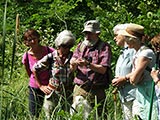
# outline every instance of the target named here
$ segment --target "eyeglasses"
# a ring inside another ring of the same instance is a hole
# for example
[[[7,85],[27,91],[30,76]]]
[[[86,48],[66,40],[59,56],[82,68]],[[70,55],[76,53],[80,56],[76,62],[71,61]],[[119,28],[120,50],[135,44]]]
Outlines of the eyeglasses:
[[[34,39],[32,38],[31,38],[24,39],[24,42],[30,42]]]
[[[66,49],[67,48],[71,48],[73,46],[69,45],[62,44],[60,47],[62,47]]]

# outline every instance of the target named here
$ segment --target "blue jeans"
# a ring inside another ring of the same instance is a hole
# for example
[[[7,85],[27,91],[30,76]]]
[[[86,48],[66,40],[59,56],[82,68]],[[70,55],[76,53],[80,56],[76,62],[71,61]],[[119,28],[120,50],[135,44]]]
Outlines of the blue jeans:
[[[39,116],[39,112],[40,114],[43,105],[44,99],[44,95],[45,95],[41,90],[37,88],[29,87],[29,110],[31,114],[33,117],[37,117],[38,119]]]

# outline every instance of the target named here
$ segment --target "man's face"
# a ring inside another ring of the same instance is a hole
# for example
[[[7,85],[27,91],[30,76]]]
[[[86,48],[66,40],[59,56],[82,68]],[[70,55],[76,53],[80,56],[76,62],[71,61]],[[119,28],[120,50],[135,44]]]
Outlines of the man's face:
[[[85,32],[85,36],[86,40],[90,41],[94,41],[97,40],[98,36],[98,34],[90,32]]]

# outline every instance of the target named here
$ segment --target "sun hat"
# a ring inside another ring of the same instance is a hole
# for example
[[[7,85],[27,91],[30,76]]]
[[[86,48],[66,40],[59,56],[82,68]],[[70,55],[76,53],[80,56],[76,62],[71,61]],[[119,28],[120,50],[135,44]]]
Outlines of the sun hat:
[[[75,42],[75,38],[71,31],[67,30],[62,30],[64,31],[60,32],[55,40],[55,45],[56,47],[60,47],[62,45],[66,45],[72,47],[73,46]]]
[[[135,38],[141,38],[144,34],[144,27],[140,25],[132,23],[129,23],[126,28],[127,29],[119,30],[118,33],[120,35],[122,35]]]
[[[100,28],[100,24],[99,21],[95,20],[90,20],[84,23],[84,30],[82,31],[83,33],[86,32],[99,33],[101,32]]]

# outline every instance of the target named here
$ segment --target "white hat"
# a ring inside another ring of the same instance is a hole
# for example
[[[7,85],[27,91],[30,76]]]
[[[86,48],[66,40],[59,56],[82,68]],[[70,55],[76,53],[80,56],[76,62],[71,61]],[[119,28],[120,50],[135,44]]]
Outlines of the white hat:
[[[99,33],[101,32],[100,28],[100,24],[99,21],[95,20],[90,20],[84,23],[84,30],[81,32],[86,32]]]
[[[73,46],[75,42],[75,38],[71,31],[67,30],[63,30],[65,31],[60,32],[55,40],[55,46],[58,47],[62,45],[67,45],[71,47]]]

